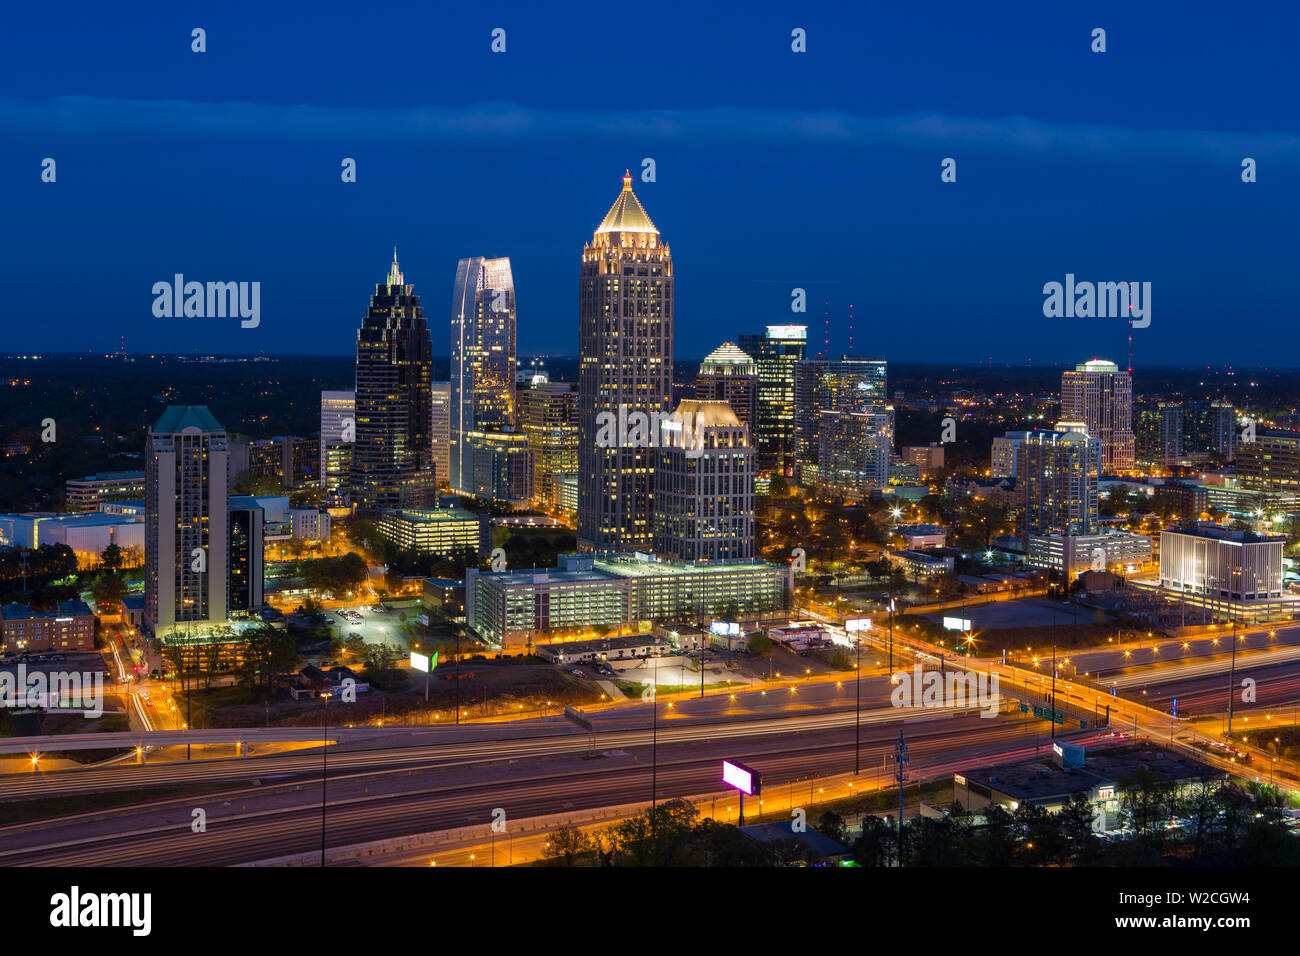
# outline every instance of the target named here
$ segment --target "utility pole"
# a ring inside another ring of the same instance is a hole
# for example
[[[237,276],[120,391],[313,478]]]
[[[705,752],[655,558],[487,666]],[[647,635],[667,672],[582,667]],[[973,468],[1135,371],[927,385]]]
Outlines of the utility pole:
[[[654,660],[652,703],[652,804],[651,817],[653,856],[653,862],[657,866],[658,858],[658,849],[656,820],[657,774],[657,670],[658,655],[656,652]]]
[[[1233,707],[1236,686],[1235,681],[1235,655],[1237,639],[1237,622],[1234,617],[1233,624],[1232,652],[1229,683],[1228,688],[1227,735],[1231,737],[1232,729]]]
[[[855,682],[856,692],[855,741],[855,776],[860,773],[860,718],[861,696],[861,683],[860,666],[861,644],[860,632],[855,632],[856,662],[856,677]]]
[[[328,705],[329,695],[328,689],[321,695],[324,702],[322,724],[323,731],[322,748],[322,797],[321,820],[321,866],[325,868],[326,838],[327,774],[328,734]]]
[[[899,738],[894,748],[895,762],[896,766],[895,777],[899,792],[898,835],[898,864],[900,868],[903,864],[903,816],[904,784],[906,776],[905,767],[910,764],[910,758],[902,730],[900,728]]]
[[[1054,645],[1052,660],[1052,695],[1051,704],[1052,712],[1050,716],[1051,734],[1052,739],[1055,740],[1055,734],[1056,720],[1055,716],[1056,708],[1056,679],[1057,675],[1056,656],[1056,648]]]

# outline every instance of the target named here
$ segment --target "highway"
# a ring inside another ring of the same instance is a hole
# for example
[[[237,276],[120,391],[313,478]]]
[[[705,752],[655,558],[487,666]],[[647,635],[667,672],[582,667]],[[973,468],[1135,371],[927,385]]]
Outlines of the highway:
[[[483,823],[486,828],[498,806],[515,818],[648,800],[652,773],[649,729],[598,736],[596,756],[587,758],[585,733],[420,751],[331,753],[325,840],[331,846]],[[256,786],[234,785],[215,794],[140,803],[0,828],[0,865],[226,865],[314,850],[321,842],[321,775],[317,766],[282,772]],[[722,757],[742,759],[765,774],[769,788],[796,778],[851,771],[855,762],[852,714],[816,714],[767,720],[668,725],[658,733],[657,797],[714,791]],[[1044,723],[930,713],[906,725],[913,774],[942,775],[963,767],[1047,753],[1047,727]],[[884,762],[898,736],[899,712],[892,710],[863,717],[862,776],[890,773]],[[206,832],[194,833],[191,827],[196,807],[206,812]],[[276,758],[277,765],[302,758]]]

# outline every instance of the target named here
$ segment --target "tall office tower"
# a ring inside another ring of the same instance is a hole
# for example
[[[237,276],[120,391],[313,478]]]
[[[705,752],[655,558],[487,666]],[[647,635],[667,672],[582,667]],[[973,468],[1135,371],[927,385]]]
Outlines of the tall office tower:
[[[161,637],[180,623],[221,623],[228,619],[228,453],[226,432],[205,406],[170,406],[148,432],[145,453],[146,491],[145,532],[145,625],[152,634]]]
[[[1017,474],[1017,452],[1020,444],[1029,432],[1023,431],[1010,431],[1001,436],[992,438],[990,478],[1015,478]]]
[[[695,400],[703,402],[727,402],[732,408],[740,422],[754,429],[756,424],[758,380],[757,365],[753,359],[731,342],[725,342],[703,359],[696,380]]]
[[[1238,483],[1241,488],[1267,494],[1275,506],[1293,508],[1300,505],[1300,434],[1293,432],[1257,430],[1254,441],[1242,441],[1237,445],[1236,468]]]
[[[1072,535],[1097,534],[1100,463],[1100,441],[1077,431],[1034,430],[1027,433],[1018,446],[1016,489],[1016,514],[1019,535],[1026,543],[1030,534],[1057,533]]]
[[[413,286],[405,283],[395,255],[385,282],[377,285],[366,316],[358,332],[355,401],[356,429],[352,468],[354,499],[363,512],[402,506],[420,507],[431,503],[435,488],[431,440],[431,389],[432,347],[428,328]]]
[[[1078,365],[1075,370],[1064,372],[1062,376],[1062,419],[1074,422],[1084,422],[1088,435],[1100,441],[1102,452],[1101,466],[1103,473],[1110,474],[1134,468],[1135,462],[1135,438],[1132,428],[1132,378],[1129,372],[1120,370],[1114,362],[1095,359]]]
[[[886,397],[887,364],[883,361],[844,356],[840,359],[804,359],[795,367],[794,475],[797,482],[825,493],[855,496],[887,486],[892,455],[893,418]]]
[[[630,174],[624,174],[622,191],[583,250],[579,294],[579,475],[578,546],[584,551],[625,551],[649,549],[653,543],[651,449],[625,444],[621,434],[611,447],[598,447],[598,417],[604,412],[622,421],[634,413],[662,416],[668,409],[672,385],[674,280],[670,251],[632,190]]]
[[[450,484],[454,490],[472,494],[473,477],[470,456],[466,448],[467,436],[476,432],[495,432],[515,425],[516,323],[515,293],[509,258],[472,257],[459,260],[454,283],[450,333],[451,380],[450,387]]]
[[[795,364],[806,357],[807,327],[800,325],[772,325],[762,334],[742,334],[739,338],[739,348],[754,359],[757,371],[756,426],[753,437],[757,448],[760,471],[791,475],[794,467]]]
[[[229,501],[229,608],[233,616],[247,615],[260,609],[264,603],[264,570],[263,531],[265,512],[252,496],[234,496]]]
[[[327,495],[339,495],[349,486],[355,431],[355,391],[321,391],[320,440],[320,457],[319,470],[321,489]]]
[[[1182,446],[1186,455],[1201,457],[1213,454],[1229,461],[1235,457],[1238,438],[1235,409],[1230,403],[1219,401],[1192,401],[1184,404],[1182,419]]]
[[[560,510],[558,481],[565,476],[576,475],[578,471],[578,393],[576,384],[541,380],[516,392],[518,424],[533,453],[534,471],[534,491],[549,511]]]
[[[433,461],[438,482],[450,484],[451,405],[451,382],[432,382],[432,420],[431,433]]]
[[[722,402],[683,401],[664,425],[664,444],[654,452],[654,553],[673,561],[694,562],[752,559],[754,555],[754,486],[757,473],[756,453],[749,436],[749,427],[740,421],[730,404]]]

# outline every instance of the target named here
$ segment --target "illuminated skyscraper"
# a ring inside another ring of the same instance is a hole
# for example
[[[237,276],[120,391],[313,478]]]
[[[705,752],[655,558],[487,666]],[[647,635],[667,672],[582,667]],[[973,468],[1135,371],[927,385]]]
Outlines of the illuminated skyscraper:
[[[578,393],[575,385],[564,382],[537,381],[527,387],[521,387],[517,393],[519,428],[527,437],[534,461],[534,492],[548,509],[556,510],[560,507],[558,482],[562,477],[576,475],[578,471]]]
[[[456,491],[474,493],[472,455],[467,449],[468,435],[508,430],[515,425],[516,302],[509,258],[472,257],[459,260],[454,285],[450,329],[450,486]]]
[[[796,364],[793,470],[797,481],[822,493],[858,497],[888,485],[893,441],[893,416],[887,401],[887,368],[886,361],[845,356],[840,359],[805,359]]]
[[[696,380],[696,400],[703,402],[728,402],[740,422],[749,426],[751,433],[755,426],[758,382],[757,366],[753,359],[731,342],[725,342],[703,359]]]
[[[1026,432],[1017,449],[1016,484],[1016,515],[1019,535],[1026,541],[1033,534],[1092,535],[1097,534],[1100,456],[1100,441],[1078,431],[1059,428],[1055,430],[1035,430]]]
[[[351,478],[357,505],[366,511],[402,506],[421,506],[429,504],[434,494],[431,436],[431,392],[432,346],[423,311],[411,285],[405,283],[395,255],[385,282],[378,285],[357,337],[355,408],[356,427]]]
[[[451,387],[450,382],[433,382],[432,387],[432,436],[433,458],[437,479],[440,484],[450,483],[450,449]]]
[[[739,348],[755,360],[757,375],[756,422],[751,424],[751,434],[758,451],[760,471],[791,474],[794,466],[795,398],[795,366],[806,355],[807,327],[802,325],[768,325],[764,334],[743,334],[739,336]]]
[[[1088,436],[1100,441],[1102,473],[1112,474],[1122,470],[1131,470],[1135,465],[1135,437],[1132,425],[1132,376],[1112,362],[1096,359],[1076,365],[1076,370],[1063,372],[1061,417],[1066,421],[1084,423]]]
[[[355,391],[321,391],[320,443],[320,462],[319,471],[321,488],[327,497],[338,494],[347,488],[349,484],[355,435]]]
[[[223,623],[229,614],[228,570],[229,536],[227,434],[205,406],[170,406],[148,432],[145,451],[146,495],[145,528],[145,628],[160,639],[178,623]]]
[[[671,561],[694,562],[750,560],[754,557],[754,490],[757,462],[748,429],[728,403],[684,400],[666,423],[662,445],[655,452],[654,491],[654,550],[657,555]]]
[[[673,273],[670,251],[631,188],[631,174],[624,174],[622,191],[582,252],[579,298],[579,481],[578,544],[582,550],[610,551],[648,550],[652,545],[652,458],[649,447],[633,447],[622,434],[607,447],[597,446],[598,416],[604,413],[622,420],[635,413],[664,416],[670,407],[673,346]]]

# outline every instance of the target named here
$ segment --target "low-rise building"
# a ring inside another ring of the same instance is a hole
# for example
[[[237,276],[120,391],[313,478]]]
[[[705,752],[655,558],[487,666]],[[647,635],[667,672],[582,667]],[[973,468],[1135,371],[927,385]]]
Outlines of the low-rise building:
[[[96,474],[79,479],[68,479],[65,484],[65,498],[69,509],[79,512],[89,512],[98,510],[104,502],[131,499],[143,499],[145,491],[145,476],[143,471],[117,471]]]
[[[665,638],[652,634],[619,636],[569,641],[558,641],[546,644],[538,644],[535,648],[536,655],[553,663],[581,663],[602,661],[630,660],[664,655],[673,652],[672,644]]]
[[[920,524],[912,525],[901,525],[892,529],[891,534],[901,540],[904,550],[916,550],[945,547],[947,542],[947,528],[932,525]]]
[[[1033,534],[1028,537],[1026,563],[1032,567],[1056,569],[1072,577],[1086,570],[1111,570],[1122,575],[1140,572],[1152,562],[1152,540],[1149,536],[1114,530],[1091,535]]]
[[[1084,755],[1083,748],[1057,741],[1053,758],[979,768],[954,774],[954,800],[967,810],[979,811],[994,803],[1013,811],[1022,805],[1040,807],[1055,813],[1075,794],[1083,794],[1094,807],[1093,829],[1098,833],[1121,828],[1120,812],[1125,784],[1141,775],[1160,783],[1173,785],[1179,793],[1199,783],[1224,778],[1226,774],[1212,767],[1165,750],[1124,749]]]
[[[893,563],[901,566],[907,574],[920,578],[946,574],[953,571],[955,564],[954,557],[947,555],[940,555],[918,550],[889,551],[889,559]]]
[[[313,541],[326,540],[330,537],[332,522],[329,512],[314,507],[288,508],[288,517],[292,539]]]
[[[395,509],[384,511],[376,524],[379,534],[401,547],[439,555],[449,555],[469,549],[480,556],[488,551],[490,525],[486,519],[459,506],[418,509]]]
[[[488,643],[502,647],[505,653],[523,653],[528,646],[591,633],[596,628],[645,632],[656,622],[759,613],[789,605],[791,573],[789,567],[756,560],[691,564],[657,560],[645,553],[604,555],[561,555],[557,568],[485,572],[469,568],[466,577],[466,619],[472,630]]]
[[[87,604],[80,600],[71,600],[58,603],[57,611],[38,611],[25,604],[13,603],[0,607],[0,646],[8,654],[20,654],[26,652],[52,650],[92,651],[94,647],[94,616]]]
[[[431,578],[422,579],[422,603],[425,611],[441,611],[453,617],[464,615],[465,583],[463,579]]]
[[[1284,601],[1282,560],[1285,537],[1223,527],[1209,522],[1198,522],[1179,529],[1161,532],[1159,571],[1159,588],[1168,596],[1203,607],[1230,618],[1256,618],[1283,610]]]

